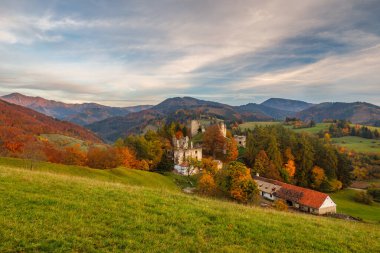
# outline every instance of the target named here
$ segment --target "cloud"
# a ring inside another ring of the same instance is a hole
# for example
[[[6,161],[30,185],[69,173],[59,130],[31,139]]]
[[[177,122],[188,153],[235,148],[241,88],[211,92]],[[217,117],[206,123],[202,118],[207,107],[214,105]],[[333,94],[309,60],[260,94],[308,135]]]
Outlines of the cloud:
[[[37,1],[3,1],[0,5],[0,84],[2,93],[20,90],[76,101],[81,99],[94,100],[104,99],[105,103],[121,103],[125,101],[151,101],[155,104],[166,97],[186,94],[236,104],[258,101],[271,97],[282,97],[299,98],[312,101],[333,100],[367,100],[380,103],[375,97],[380,95],[376,86],[380,81],[376,70],[379,66],[378,50],[380,31],[380,19],[376,13],[380,7],[376,1],[301,1],[252,1],[248,0],[232,1],[181,1],[164,0],[158,1],[116,1],[111,4],[107,1],[54,1],[48,4]]]

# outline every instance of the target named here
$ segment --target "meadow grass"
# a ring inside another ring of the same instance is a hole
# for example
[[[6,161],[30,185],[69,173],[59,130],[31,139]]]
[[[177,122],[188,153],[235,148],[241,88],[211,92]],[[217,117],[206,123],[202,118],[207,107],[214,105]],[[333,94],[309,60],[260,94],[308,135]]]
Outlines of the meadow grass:
[[[380,230],[378,225],[360,223],[302,214],[281,212],[188,195],[176,190],[140,185],[140,182],[131,184],[116,180],[107,181],[104,176],[92,170],[77,174],[69,171],[84,168],[70,166],[65,170],[60,166],[49,165],[43,169],[28,170],[13,163],[7,164],[3,158],[0,167],[0,252],[126,252],[376,252],[380,251]],[[154,173],[145,172],[144,176],[155,178]]]
[[[90,146],[90,145],[98,147],[104,147],[104,144],[94,144],[75,138],[59,134],[42,134],[39,136],[41,139],[45,139],[59,147],[64,148],[73,146],[78,145],[82,151],[83,151],[87,152]]]
[[[367,222],[376,223],[380,225],[380,203],[374,202],[374,205],[368,205],[356,202],[354,199],[355,194],[357,190],[350,189],[346,189],[330,195],[331,197],[337,205],[337,212],[346,214],[363,219],[363,221]]]
[[[176,181],[175,176],[164,176],[160,174],[146,171],[123,168],[124,167],[107,170],[92,169],[92,168],[81,166],[72,166],[52,163],[44,162],[35,162],[31,171],[53,173],[54,174],[77,177],[83,177],[100,181],[125,184],[129,185],[144,186],[156,188],[160,188],[168,190],[179,191]],[[23,168],[29,170],[31,161],[20,159],[0,157],[0,166],[9,166],[19,168]]]
[[[312,134],[316,134],[322,131],[328,130],[328,129],[331,124],[329,123],[317,123],[314,127],[306,128],[300,128],[296,129],[290,128],[296,132],[306,132]]]
[[[341,146],[349,150],[352,150],[357,152],[368,153],[380,153],[380,140],[370,139],[366,139],[361,137],[353,136],[345,136],[347,137],[333,138],[332,139],[332,143],[336,145]]]
[[[273,125],[282,124],[282,122],[274,122],[270,121],[266,122],[256,121],[258,122],[247,122],[239,125],[239,128],[243,130],[246,129],[253,129],[257,126],[269,126]]]

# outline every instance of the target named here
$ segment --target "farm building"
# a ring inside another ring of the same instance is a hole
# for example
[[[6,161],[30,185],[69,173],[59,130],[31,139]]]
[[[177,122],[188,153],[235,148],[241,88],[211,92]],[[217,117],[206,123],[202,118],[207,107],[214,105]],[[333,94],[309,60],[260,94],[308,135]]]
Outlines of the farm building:
[[[328,195],[324,193],[289,184],[284,183],[279,181],[273,180],[258,176],[255,176],[254,179],[258,185],[259,190],[261,196],[267,199],[274,200],[281,199],[285,201],[288,205],[303,211],[315,214],[319,214],[336,213],[336,205]]]

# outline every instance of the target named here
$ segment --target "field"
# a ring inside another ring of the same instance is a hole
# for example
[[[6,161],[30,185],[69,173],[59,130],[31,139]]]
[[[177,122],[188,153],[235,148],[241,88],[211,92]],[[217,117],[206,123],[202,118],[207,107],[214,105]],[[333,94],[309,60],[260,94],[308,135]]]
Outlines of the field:
[[[332,143],[346,148],[349,150],[353,150],[357,152],[370,153],[380,153],[380,140],[367,139],[359,137],[353,136],[345,136],[347,137],[333,138],[332,139]]]
[[[357,190],[350,189],[346,189],[330,195],[337,205],[337,212],[346,214],[350,215],[354,217],[358,217],[362,219],[366,222],[368,222],[380,224],[380,204],[375,202],[372,206],[367,205],[359,203],[354,201],[354,195]]]
[[[316,134],[322,130],[322,131],[327,130],[330,125],[330,123],[317,123],[315,127],[307,128],[301,128],[297,129],[289,128],[297,132],[306,132],[312,134]]]
[[[380,232],[379,225],[359,223],[302,214],[279,212],[255,207],[251,207],[184,194],[175,185],[173,178],[153,173],[123,169],[100,171],[85,168],[42,163],[34,170],[24,169],[24,161],[13,159],[0,159],[0,252],[54,252],[72,251],[77,252],[117,251],[140,252],[376,252],[380,251]]]
[[[79,146],[83,151],[87,151],[89,147],[90,143],[71,137],[59,134],[44,134],[40,135],[41,140],[42,139],[45,139],[52,143],[53,143],[59,147],[65,148],[66,147],[74,146],[75,145],[79,145]],[[97,146],[103,146],[105,145],[99,144],[94,144]]]
[[[270,122],[272,121],[266,122],[262,122],[259,121],[255,122],[247,122],[239,125],[239,128],[243,130],[246,129],[252,129],[256,127],[257,126],[267,126],[280,124],[283,122]]]

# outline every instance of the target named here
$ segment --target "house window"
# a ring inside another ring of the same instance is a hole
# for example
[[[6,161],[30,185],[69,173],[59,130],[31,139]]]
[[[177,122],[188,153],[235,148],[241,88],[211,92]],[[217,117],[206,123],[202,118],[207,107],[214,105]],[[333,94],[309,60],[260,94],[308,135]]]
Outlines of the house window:
[[[199,151],[195,151],[195,154],[199,153],[197,152]]]

